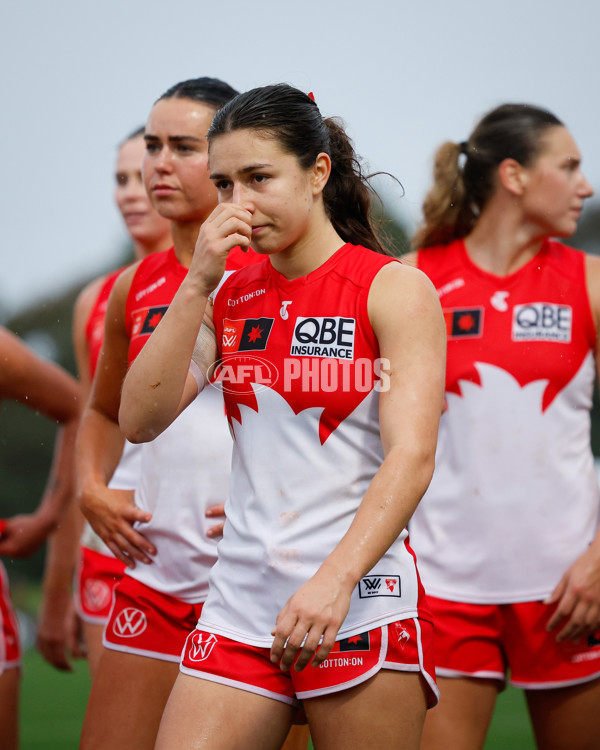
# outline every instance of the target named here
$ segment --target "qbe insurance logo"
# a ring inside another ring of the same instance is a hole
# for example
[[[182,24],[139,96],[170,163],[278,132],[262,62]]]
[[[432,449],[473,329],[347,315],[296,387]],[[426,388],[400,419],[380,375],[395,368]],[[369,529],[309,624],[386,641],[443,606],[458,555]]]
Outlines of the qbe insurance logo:
[[[297,356],[323,357],[347,360],[353,360],[356,323],[354,318],[336,317],[297,317],[296,319],[290,351],[290,355]]]
[[[570,306],[541,302],[535,302],[527,304],[516,305],[513,312],[512,331],[512,340],[517,341],[542,341],[566,343],[571,342],[572,328],[572,310]]]

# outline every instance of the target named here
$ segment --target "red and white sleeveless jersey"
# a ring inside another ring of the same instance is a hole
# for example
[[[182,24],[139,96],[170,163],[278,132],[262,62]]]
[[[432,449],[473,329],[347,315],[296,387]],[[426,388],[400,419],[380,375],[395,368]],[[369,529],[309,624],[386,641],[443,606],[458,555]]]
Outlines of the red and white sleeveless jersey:
[[[594,380],[595,327],[586,288],[584,253],[550,240],[531,261],[510,276],[497,277],[473,265],[461,240],[447,246],[428,248],[418,253],[418,266],[431,278],[439,293],[447,325],[448,347],[446,390],[447,411],[442,415],[433,481],[411,521],[410,530],[426,591],[439,598],[476,603],[505,603],[543,599],[554,589],[567,567],[585,550],[597,531],[600,497],[590,445],[590,413]]]
[[[147,524],[139,524],[138,528],[158,549],[151,565],[138,565],[127,573],[146,585],[189,602],[203,601],[207,591],[208,572],[216,558],[216,542],[206,536],[207,529],[216,522],[205,517],[206,508],[227,500],[232,443],[225,415],[222,393],[214,388],[207,388],[173,424],[153,441],[143,445],[140,476],[135,495],[136,506],[153,514],[153,519]],[[130,337],[129,362],[133,361],[164,315],[187,272],[171,250],[150,255],[141,262],[133,279],[126,305],[126,328]],[[238,249],[231,254],[230,267],[257,260],[256,253],[245,254]]]
[[[109,297],[113,287],[123,268],[120,268],[110,273],[106,276],[94,303],[85,326],[85,336],[88,348],[88,364],[90,379],[93,379],[100,354],[104,337],[104,323]]]
[[[347,243],[310,275],[289,281],[276,271],[268,260],[230,275],[217,293],[214,305],[214,319],[221,362],[216,374],[222,385],[234,443],[230,498],[226,507],[227,519],[218,561],[211,572],[209,594],[199,623],[201,627],[258,647],[270,647],[276,616],[292,594],[312,576],[347,531],[365,493],[383,458],[379,429],[379,348],[367,314],[367,298],[374,276],[393,259]],[[337,636],[341,639],[394,620],[417,616],[422,593],[414,560],[405,532],[354,590],[349,613]]]
[[[124,269],[120,268],[110,273],[106,276],[94,303],[87,321],[84,332],[88,349],[88,364],[90,379],[94,377],[104,338],[104,323],[109,297],[115,282]],[[122,456],[108,486],[114,489],[135,489],[140,471],[141,446],[125,441]],[[81,538],[81,545],[87,548],[112,557],[113,555],[109,548],[93,530],[86,520]]]

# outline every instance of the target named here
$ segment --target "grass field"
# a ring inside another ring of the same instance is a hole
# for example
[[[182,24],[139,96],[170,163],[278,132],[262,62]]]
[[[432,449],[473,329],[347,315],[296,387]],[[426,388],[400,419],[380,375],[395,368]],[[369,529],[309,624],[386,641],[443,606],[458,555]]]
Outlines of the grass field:
[[[63,674],[49,667],[33,649],[25,653],[21,708],[21,750],[77,750],[78,739],[86,704],[89,682],[85,663],[78,662],[74,673]],[[500,697],[490,733],[484,750],[534,750],[535,745],[526,712],[523,696],[520,691],[508,689]]]

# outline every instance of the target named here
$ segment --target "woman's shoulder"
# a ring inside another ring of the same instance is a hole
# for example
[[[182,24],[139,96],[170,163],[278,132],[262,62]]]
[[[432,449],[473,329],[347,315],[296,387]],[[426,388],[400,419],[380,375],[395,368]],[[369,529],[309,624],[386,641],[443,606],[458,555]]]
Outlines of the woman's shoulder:
[[[349,243],[341,248],[326,264],[328,275],[336,275],[343,280],[347,280],[360,287],[369,286],[373,279],[382,268],[387,265],[400,265],[399,259],[394,256],[381,253],[360,245],[353,245]]]

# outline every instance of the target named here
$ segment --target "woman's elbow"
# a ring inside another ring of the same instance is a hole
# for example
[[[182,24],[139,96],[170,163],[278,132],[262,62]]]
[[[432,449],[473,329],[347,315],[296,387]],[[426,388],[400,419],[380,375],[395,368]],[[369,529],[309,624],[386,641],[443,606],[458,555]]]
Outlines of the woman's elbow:
[[[143,443],[152,441],[160,432],[152,425],[148,423],[146,419],[141,419],[134,413],[129,408],[123,408],[122,404],[119,413],[119,426],[123,434],[128,441],[135,444]]]
[[[420,497],[424,495],[432,479],[435,466],[435,457],[436,451],[434,446],[416,444],[409,447],[405,446],[401,448],[399,446],[395,451],[400,475],[404,477],[410,476],[416,494]]]

